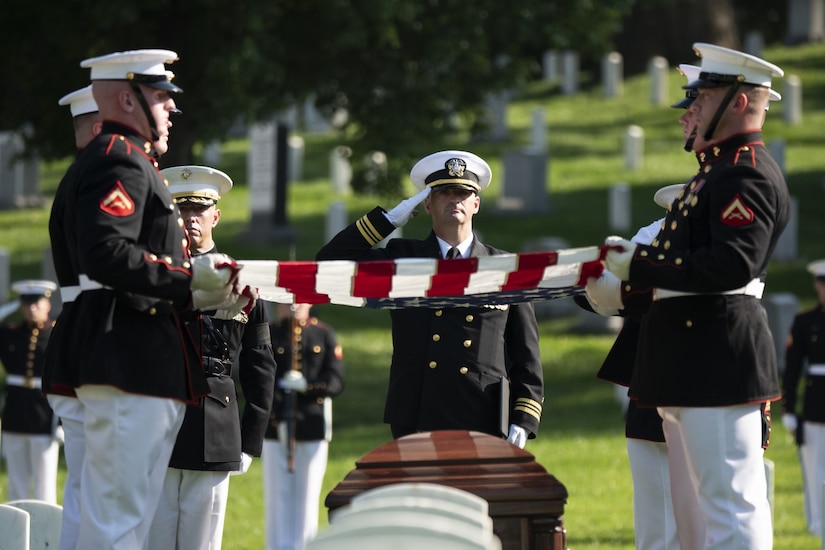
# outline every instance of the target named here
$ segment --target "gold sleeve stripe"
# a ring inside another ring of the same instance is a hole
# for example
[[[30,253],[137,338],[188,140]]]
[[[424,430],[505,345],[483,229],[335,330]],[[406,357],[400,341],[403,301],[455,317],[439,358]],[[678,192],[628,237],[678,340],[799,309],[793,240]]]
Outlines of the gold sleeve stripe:
[[[542,409],[541,405],[537,402],[528,398],[517,398],[515,404],[514,410],[523,412],[540,420]]]
[[[365,215],[356,222],[356,226],[363,237],[371,246],[379,242],[383,238],[375,228],[366,215]]]

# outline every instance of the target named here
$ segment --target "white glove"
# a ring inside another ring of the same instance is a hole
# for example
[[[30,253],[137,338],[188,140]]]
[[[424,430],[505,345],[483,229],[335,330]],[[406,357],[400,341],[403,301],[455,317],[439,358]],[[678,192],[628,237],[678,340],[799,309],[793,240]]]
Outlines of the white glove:
[[[596,313],[607,316],[615,315],[624,307],[621,298],[621,280],[615,275],[609,271],[604,270],[599,278],[589,277],[585,286],[586,297]]]
[[[664,218],[661,218],[638,230],[636,234],[631,239],[631,241],[638,244],[647,245],[651,244],[661,230],[661,225]]]
[[[617,236],[608,236],[605,241],[605,245],[612,247],[618,247],[620,250],[608,250],[606,254],[606,268],[617,276],[621,280],[629,280],[629,276],[630,264],[638,244],[632,242]]]
[[[59,445],[63,445],[65,441],[65,433],[63,428],[61,425],[57,425],[55,431],[54,436],[55,442],[56,440]]]
[[[192,273],[191,290],[193,291],[197,290],[212,291],[218,290],[235,281],[240,268],[235,260],[224,254],[203,254],[190,259]]]
[[[415,213],[415,207],[419,204],[430,194],[431,190],[430,186],[426,186],[421,191],[412,197],[401,201],[397,206],[385,213],[386,218],[396,227],[400,227],[406,224]]]
[[[240,294],[233,294],[227,302],[219,308],[218,307],[212,317],[225,320],[235,320],[239,322],[246,323],[248,319],[248,315],[253,309],[258,298],[258,289],[247,285]]]
[[[196,310],[207,311],[231,308],[237,301],[237,295],[233,293],[233,287],[230,283],[218,289],[210,291],[202,290],[196,290],[192,291],[192,308]]]
[[[524,448],[527,438],[527,433],[526,429],[520,426],[515,424],[510,424],[509,431],[507,441],[516,446],[522,449]]]
[[[278,384],[281,389],[301,393],[305,392],[307,389],[307,380],[300,372],[296,371],[290,370],[279,380]]]
[[[798,423],[796,415],[786,413],[782,415],[782,423],[786,430],[792,434],[795,434],[798,426]]]
[[[247,473],[248,470],[252,462],[253,456],[243,452],[241,453],[239,469],[234,471],[230,472],[230,475],[241,475]]]

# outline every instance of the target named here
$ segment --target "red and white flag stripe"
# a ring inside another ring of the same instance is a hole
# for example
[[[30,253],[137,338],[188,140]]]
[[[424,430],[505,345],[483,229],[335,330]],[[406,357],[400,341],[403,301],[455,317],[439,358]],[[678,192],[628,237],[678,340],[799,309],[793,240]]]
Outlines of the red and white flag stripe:
[[[241,267],[239,285],[257,287],[261,300],[284,303],[329,303],[359,307],[385,308],[471,306],[485,303],[500,304],[551,299],[581,293],[588,277],[601,275],[604,247],[588,247],[545,252],[494,255],[485,257],[448,260],[425,258],[410,258],[360,262],[343,260],[321,261],[237,261]]]

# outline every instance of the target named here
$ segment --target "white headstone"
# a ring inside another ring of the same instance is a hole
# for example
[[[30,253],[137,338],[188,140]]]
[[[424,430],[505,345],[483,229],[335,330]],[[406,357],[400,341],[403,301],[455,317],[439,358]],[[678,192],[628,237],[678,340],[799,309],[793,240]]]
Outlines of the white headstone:
[[[669,101],[669,68],[667,59],[661,56],[653,56],[648,63],[648,73],[650,80],[651,103],[654,105],[666,105]]]
[[[507,91],[498,91],[500,92],[488,94],[486,98],[486,105],[489,115],[489,120],[490,124],[489,131],[489,138],[494,141],[502,141],[506,140],[508,136],[507,115],[507,109],[511,93]]]
[[[797,258],[798,248],[798,236],[799,216],[798,199],[792,195],[790,198],[790,216],[787,224],[777,243],[773,253],[772,259],[777,260],[793,260]]]
[[[559,53],[555,50],[548,50],[543,53],[542,62],[543,76],[544,80],[551,83],[556,81],[559,77]]]
[[[545,213],[549,209],[547,187],[547,174],[548,154],[544,152],[526,150],[520,151],[506,152],[503,156],[503,165],[502,188],[496,203],[497,209],[530,213]]]
[[[609,191],[608,203],[609,215],[608,225],[611,230],[619,232],[628,232],[631,228],[631,217],[632,213],[631,204],[631,188],[626,182],[620,182],[613,185]]]
[[[329,159],[330,163],[330,176],[334,192],[338,194],[347,194],[351,191],[352,170],[350,162],[352,151],[349,147],[343,146],[338,146],[331,151]]]
[[[330,121],[325,118],[320,112],[315,105],[315,97],[310,97],[304,102],[302,112],[305,131],[309,133],[323,133],[331,130],[332,128]]]
[[[13,132],[0,132],[0,207],[10,208],[18,206],[24,193],[23,182],[20,173],[19,163],[16,156],[22,151],[22,141],[19,135]]]
[[[789,124],[799,124],[802,120],[802,87],[800,78],[796,75],[791,74],[786,76],[783,81],[782,99],[783,109],[783,120]]]
[[[786,43],[795,44],[805,42],[812,42],[822,40],[825,36],[825,1],[821,0],[788,0],[788,10]]]
[[[329,207],[326,218],[325,242],[328,242],[336,235],[348,225],[347,218],[347,209],[345,203],[340,201],[337,201],[332,203]]]
[[[744,51],[749,54],[759,57],[763,57],[764,41],[763,35],[758,31],[750,31],[745,35],[744,46]]]
[[[304,139],[300,136],[296,135],[292,135],[287,139],[288,163],[288,181],[292,182],[301,180],[303,176],[302,174],[305,149]]]
[[[527,150],[538,152],[544,152],[547,148],[547,131],[545,117],[545,108],[537,107],[531,110],[531,131],[530,136],[531,140]]]
[[[275,210],[275,186],[277,125],[273,122],[253,124],[249,130],[249,146],[247,158],[250,209],[253,218],[271,220]]]
[[[222,159],[221,144],[220,140],[212,140],[204,146],[203,157],[204,162],[207,166],[218,167]]]
[[[643,165],[644,145],[644,130],[640,126],[634,125],[629,125],[626,131],[624,149],[625,165],[627,169],[632,170],[640,169]]]
[[[602,62],[602,81],[604,94],[606,98],[615,98],[621,96],[622,92],[623,78],[623,58],[621,54],[617,52],[611,52],[603,57]]]
[[[562,93],[565,95],[574,95],[578,90],[579,66],[579,57],[576,51],[568,51],[563,52],[562,61]]]

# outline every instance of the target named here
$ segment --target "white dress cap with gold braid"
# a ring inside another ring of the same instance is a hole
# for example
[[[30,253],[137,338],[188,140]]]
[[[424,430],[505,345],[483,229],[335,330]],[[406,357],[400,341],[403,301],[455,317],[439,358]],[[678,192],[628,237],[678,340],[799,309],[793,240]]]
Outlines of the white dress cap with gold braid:
[[[92,94],[92,84],[80,89],[79,89],[64,96],[59,100],[58,104],[62,106],[69,105],[72,116],[75,117],[85,114],[98,112],[98,106]]]
[[[48,280],[20,280],[22,281],[17,281],[12,284],[12,290],[22,297],[38,298],[43,297],[49,298],[53,292],[57,289],[56,283]]]
[[[164,168],[161,172],[176,203],[181,204],[187,203],[208,206],[216,204],[220,198],[231,190],[233,183],[230,177],[222,171],[207,166],[187,165]]]
[[[90,80],[120,80],[135,81],[150,87],[156,88],[178,93],[183,91],[170,81],[175,75],[166,69],[165,64],[170,64],[178,59],[177,53],[171,50],[159,49],[142,49],[113,53],[84,60],[79,64],[83,68],[91,68]]]
[[[464,189],[478,193],[490,185],[492,174],[489,165],[481,157],[466,151],[448,150],[434,153],[423,158],[414,165],[410,173],[410,177],[416,188],[423,190],[425,186],[430,186],[433,191],[443,189]]]
[[[687,83],[683,89],[727,86],[738,80],[742,83],[760,86],[770,89],[772,78],[784,76],[784,71],[779,67],[753,55],[708,43],[696,43],[692,46],[697,56],[701,58],[701,72],[698,78]]]

